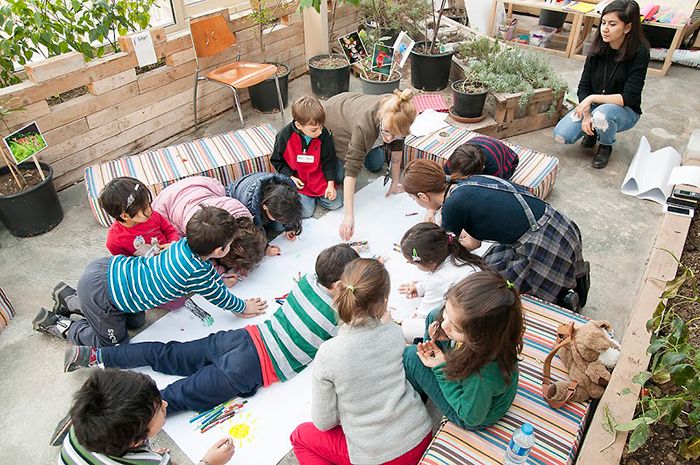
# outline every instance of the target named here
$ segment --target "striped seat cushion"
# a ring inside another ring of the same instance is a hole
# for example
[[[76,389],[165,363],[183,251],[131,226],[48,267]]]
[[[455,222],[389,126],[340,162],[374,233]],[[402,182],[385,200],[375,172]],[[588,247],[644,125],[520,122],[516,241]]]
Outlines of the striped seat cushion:
[[[558,161],[556,157],[504,142],[519,155],[519,163],[511,181],[525,187],[534,195],[544,200],[553,188],[555,183],[558,170]],[[415,136],[408,136],[405,141],[403,159],[404,165],[415,159],[422,158],[427,158],[444,165],[457,147],[481,134],[453,126],[448,126],[441,131],[419,137]],[[443,131],[449,132],[449,137],[442,137],[438,134]]]
[[[88,167],[85,172],[85,184],[88,200],[95,217],[100,224],[106,227],[114,221],[99,205],[98,200],[101,190],[108,182],[117,177],[126,176],[137,178],[146,184],[155,196],[165,187],[183,178],[196,175],[210,176],[219,180],[225,185],[244,175],[261,171],[271,171],[270,157],[275,141],[276,131],[270,123],[255,127],[238,130],[151,151],[102,163]]]
[[[2,288],[0,288],[0,333],[4,330],[13,318],[15,314],[12,304],[9,299],[6,295]]]
[[[543,363],[553,344],[559,324],[573,321],[580,325],[588,321],[583,317],[554,305],[523,295],[526,323],[523,350],[519,364],[520,372],[518,391],[513,404],[504,418],[494,425],[480,431],[466,431],[449,422],[444,423],[439,429],[421,461],[420,465],[485,465],[502,463],[507,445],[514,431],[526,422],[532,424],[535,430],[536,440],[527,463],[547,465],[573,465],[581,441],[591,403],[568,403],[560,409],[552,409],[541,396],[541,388]],[[552,363],[552,376],[555,380],[567,379],[567,374],[559,357],[555,357]]]

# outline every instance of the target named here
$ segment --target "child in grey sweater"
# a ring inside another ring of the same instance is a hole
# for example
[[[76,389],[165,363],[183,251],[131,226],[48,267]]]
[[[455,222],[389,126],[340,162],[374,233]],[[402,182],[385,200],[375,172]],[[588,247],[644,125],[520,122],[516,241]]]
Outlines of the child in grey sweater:
[[[300,424],[290,437],[295,454],[301,465],[310,465],[331,463],[416,465],[431,440],[431,421],[421,399],[406,380],[402,362],[404,343],[401,329],[391,321],[387,309],[390,281],[388,273],[380,262],[369,259],[356,259],[347,265],[339,282],[335,305],[343,324],[336,338],[324,342],[319,349],[313,369],[312,394],[312,423]]]

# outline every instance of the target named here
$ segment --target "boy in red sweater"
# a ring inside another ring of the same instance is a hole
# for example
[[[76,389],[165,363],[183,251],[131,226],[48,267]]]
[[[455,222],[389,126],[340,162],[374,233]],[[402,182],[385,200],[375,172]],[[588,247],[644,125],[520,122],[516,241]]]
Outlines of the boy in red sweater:
[[[106,185],[100,194],[99,201],[101,207],[116,220],[110,227],[108,232],[106,246],[112,255],[141,256],[148,257],[159,253],[180,237],[174,226],[163,216],[151,208],[152,195],[148,188],[139,180],[128,177],[120,177],[113,180]]]
[[[337,195],[335,184],[337,176],[337,161],[332,136],[325,126],[325,113],[322,105],[315,97],[307,95],[296,100],[292,106],[293,121],[286,126],[278,133],[271,158],[272,164],[278,172],[290,177],[296,185],[300,194],[304,218],[312,217],[316,204],[333,211],[343,206],[342,196]]]

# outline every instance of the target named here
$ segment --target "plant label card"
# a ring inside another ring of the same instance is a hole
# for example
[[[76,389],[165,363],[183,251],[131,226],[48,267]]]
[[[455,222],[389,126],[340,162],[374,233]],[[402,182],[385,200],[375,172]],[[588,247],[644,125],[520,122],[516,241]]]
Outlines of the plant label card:
[[[392,48],[388,46],[380,44],[375,44],[374,46],[371,64],[371,69],[376,72],[384,75],[388,77],[391,73],[392,66],[394,62],[392,56]]]
[[[4,143],[12,155],[13,159],[17,165],[32,157],[37,153],[43,150],[48,146],[39,129],[36,122],[32,123],[3,138]]]
[[[357,30],[339,38],[338,39],[342,50],[350,64],[353,64],[362,60],[368,56],[366,49]]]
[[[393,45],[394,55],[394,60],[400,68],[403,68],[412,50],[415,45],[415,41],[404,31],[401,31]]]
[[[131,36],[139,68],[154,64],[158,61],[157,58],[152,38],[149,31],[144,31]]]

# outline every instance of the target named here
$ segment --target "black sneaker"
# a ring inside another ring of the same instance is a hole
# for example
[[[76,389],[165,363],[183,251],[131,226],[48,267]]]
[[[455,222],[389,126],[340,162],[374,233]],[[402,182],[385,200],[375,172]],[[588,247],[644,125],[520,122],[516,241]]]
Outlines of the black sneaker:
[[[64,358],[64,372],[72,372],[82,368],[89,368],[97,365],[97,362],[94,348],[89,346],[74,346],[66,350]]]
[[[578,293],[574,289],[569,289],[563,293],[559,300],[560,300],[559,304],[563,307],[568,309],[576,313],[580,313],[581,307]]]
[[[577,285],[575,289],[579,296],[580,304],[581,309],[586,305],[591,282],[590,277],[590,263],[586,261],[584,263],[584,274],[577,279]]]
[[[597,143],[597,139],[596,135],[591,136],[585,133],[582,139],[581,146],[586,149],[588,149],[593,148],[596,144]]]
[[[612,146],[600,144],[597,152],[592,162],[592,167],[597,169],[601,169],[606,167],[609,161],[611,154],[612,150]]]
[[[72,420],[69,413],[62,418],[57,425],[51,437],[50,441],[50,445],[56,447],[61,446],[70,429],[72,425]]]
[[[34,330],[46,333],[65,340],[66,338],[66,334],[72,322],[71,320],[63,316],[57,314],[42,307],[35,317],[32,322]]]
[[[66,298],[77,293],[75,289],[69,286],[65,283],[61,281],[54,287],[52,295],[54,302],[53,312],[62,316],[69,317],[73,313],[82,315],[82,312],[74,311],[76,312],[71,312],[66,303]]]

